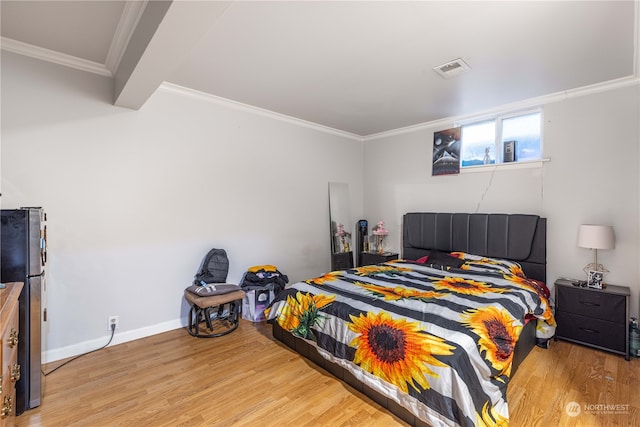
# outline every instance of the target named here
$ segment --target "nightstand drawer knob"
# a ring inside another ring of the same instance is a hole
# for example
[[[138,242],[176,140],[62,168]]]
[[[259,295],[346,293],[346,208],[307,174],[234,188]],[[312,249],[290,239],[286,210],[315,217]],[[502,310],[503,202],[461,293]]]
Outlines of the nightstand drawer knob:
[[[599,333],[599,331],[588,328],[584,328],[580,327],[579,329],[586,332],[591,333]]]

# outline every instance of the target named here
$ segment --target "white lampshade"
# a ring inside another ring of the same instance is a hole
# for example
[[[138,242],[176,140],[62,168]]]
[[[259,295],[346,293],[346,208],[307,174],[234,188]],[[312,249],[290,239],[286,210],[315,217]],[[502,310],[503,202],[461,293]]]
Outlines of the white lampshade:
[[[615,240],[614,231],[612,226],[602,225],[584,224],[579,226],[578,239],[578,246],[580,247],[594,249],[611,249],[615,248]]]

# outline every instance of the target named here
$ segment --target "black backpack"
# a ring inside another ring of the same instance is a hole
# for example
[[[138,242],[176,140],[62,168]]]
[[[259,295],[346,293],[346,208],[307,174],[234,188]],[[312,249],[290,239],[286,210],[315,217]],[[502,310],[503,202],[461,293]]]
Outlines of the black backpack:
[[[227,278],[229,263],[225,249],[216,249],[214,248],[209,251],[203,259],[198,270],[198,271],[194,277],[194,285],[204,285],[212,283],[225,283]]]

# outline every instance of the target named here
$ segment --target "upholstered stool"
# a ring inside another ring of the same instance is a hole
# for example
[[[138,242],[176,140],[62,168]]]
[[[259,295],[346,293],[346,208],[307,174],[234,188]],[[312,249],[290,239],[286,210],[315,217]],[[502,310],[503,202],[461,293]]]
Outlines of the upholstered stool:
[[[185,290],[184,295],[191,307],[189,312],[188,331],[192,336],[209,338],[222,336],[234,331],[238,326],[242,303],[245,293],[238,285],[222,284],[211,284],[207,286],[190,286]]]

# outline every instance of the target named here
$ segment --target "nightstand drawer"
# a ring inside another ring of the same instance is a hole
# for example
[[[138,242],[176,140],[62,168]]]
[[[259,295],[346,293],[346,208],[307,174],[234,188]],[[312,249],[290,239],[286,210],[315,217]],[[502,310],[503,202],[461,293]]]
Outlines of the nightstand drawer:
[[[385,252],[381,254],[380,253],[366,252],[361,252],[361,266],[373,265],[383,263],[391,260],[395,260],[399,258],[399,255],[396,253]]]
[[[626,338],[627,328],[620,324],[561,311],[556,313],[557,329],[557,337],[572,340],[605,348],[622,353],[626,353]]]
[[[572,288],[564,286],[558,288],[558,293],[557,308],[562,312],[566,312],[626,325],[626,297],[622,295],[611,294],[598,291],[594,291],[581,288]]]
[[[352,252],[341,252],[337,253],[332,253],[332,271],[343,270],[353,268],[353,256]]]

